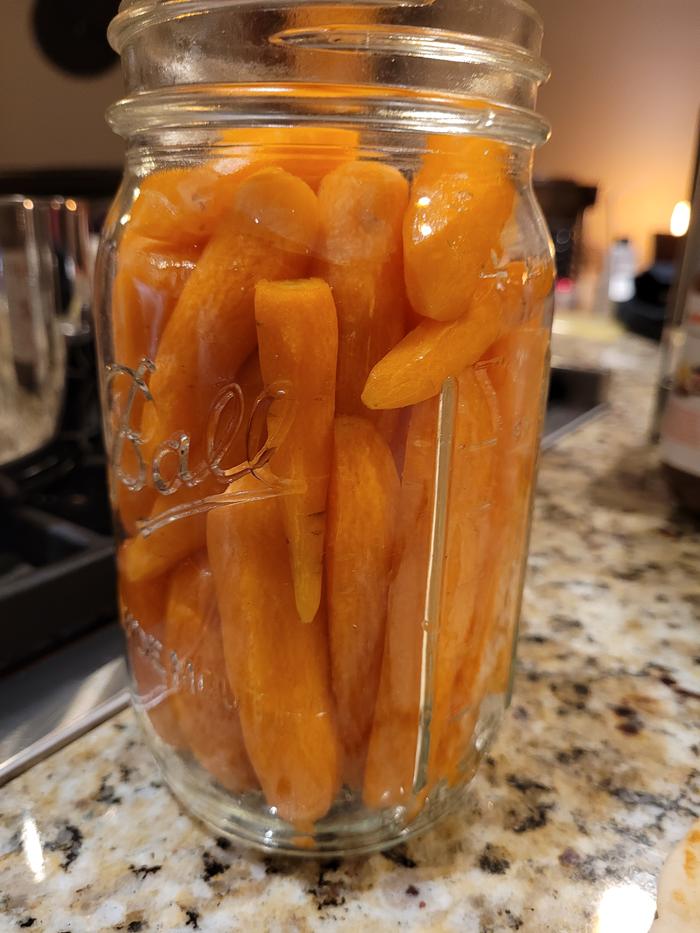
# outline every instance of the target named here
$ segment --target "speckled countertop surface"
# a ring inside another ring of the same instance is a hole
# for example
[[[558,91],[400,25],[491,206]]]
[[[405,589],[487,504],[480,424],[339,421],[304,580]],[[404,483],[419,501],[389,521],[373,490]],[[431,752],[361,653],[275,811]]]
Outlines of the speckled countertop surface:
[[[216,931],[372,929],[452,930],[464,933],[646,933],[654,913],[655,879],[666,856],[700,810],[700,530],[674,512],[645,441],[656,365],[653,350],[639,340],[623,338],[607,345],[558,343],[564,357],[614,366],[611,412],[563,441],[543,458],[513,706],[498,739],[473,786],[473,796],[461,815],[403,848],[367,859],[297,863],[246,853],[210,835],[181,812],[161,782],[129,711],[106,723],[0,790],[0,929],[82,933],[97,931]]]

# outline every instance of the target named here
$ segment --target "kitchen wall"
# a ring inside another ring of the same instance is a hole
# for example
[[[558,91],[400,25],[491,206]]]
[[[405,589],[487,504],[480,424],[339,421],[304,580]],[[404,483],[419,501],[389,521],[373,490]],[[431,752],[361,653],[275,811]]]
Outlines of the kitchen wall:
[[[118,64],[99,77],[81,78],[68,76],[50,63],[37,48],[31,32],[30,20],[32,4],[29,0],[0,0],[0,169],[54,166],[118,166],[122,160],[122,144],[104,122],[105,108],[122,94],[121,74]]]
[[[554,136],[537,157],[537,172],[543,176],[569,177],[602,186],[600,204],[591,214],[587,227],[590,242],[599,246],[609,242],[610,236],[632,236],[642,257],[649,257],[653,232],[668,232],[671,210],[677,201],[688,197],[700,105],[700,0],[530,0],[545,18],[545,56],[552,68],[553,78],[541,93],[540,108],[552,123]]]

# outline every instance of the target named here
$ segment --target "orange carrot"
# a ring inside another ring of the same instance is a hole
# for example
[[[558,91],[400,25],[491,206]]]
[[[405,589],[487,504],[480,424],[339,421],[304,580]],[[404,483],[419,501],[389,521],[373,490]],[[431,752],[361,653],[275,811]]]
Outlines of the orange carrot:
[[[254,787],[257,782],[246,753],[238,714],[228,683],[225,666],[220,622],[213,579],[205,554],[200,552],[184,562],[173,571],[167,597],[166,642],[177,658],[178,690],[172,698],[181,736],[195,758],[221,784],[233,793],[240,793]]]
[[[204,250],[175,307],[160,342],[149,387],[154,401],[145,407],[142,427],[145,454],[152,460],[159,443],[184,433],[189,437],[195,469],[214,401],[222,386],[233,380],[237,371],[254,348],[256,340],[253,301],[254,284],[262,278],[275,279],[295,277],[304,273],[318,229],[317,200],[307,184],[278,169],[264,169],[242,182],[236,190],[231,206]]]
[[[456,375],[478,360],[499,335],[502,329],[501,302],[497,280],[492,278],[482,282],[475,295],[469,312],[454,322],[446,323],[424,320],[382,359],[373,367],[361,396],[364,403],[370,409],[396,408],[419,403],[438,394],[445,380]]]
[[[166,640],[165,615],[168,580],[167,576],[144,582],[132,583],[120,573],[119,584],[119,596],[121,620],[126,633],[127,649],[133,682],[132,686],[136,706],[145,713],[158,736],[167,744],[178,747],[183,743],[173,702],[173,687],[169,659],[169,652]],[[119,561],[121,570],[122,550]]]
[[[498,546],[506,572],[510,569],[511,579],[509,586],[503,583],[496,587],[494,615],[498,634],[493,639],[496,649],[491,689],[504,694],[509,686],[510,662],[520,606],[520,587],[527,553],[530,507],[539,448],[539,441],[548,363],[549,333],[543,326],[518,329],[493,346],[494,357],[502,362],[492,377],[504,423],[504,445],[509,448],[502,453],[502,466],[497,479],[497,499],[502,515],[502,539]]]
[[[222,484],[216,476],[210,475],[194,489],[183,485],[169,497],[157,497],[149,518],[149,522],[157,522],[162,516],[164,524],[155,525],[154,530],[142,531],[126,541],[123,547],[122,572],[124,578],[134,583],[151,580],[172,569],[176,564],[201,547],[206,539],[206,513],[198,509],[199,502],[223,490]],[[174,510],[170,521],[167,514],[170,510]]]
[[[469,630],[468,647],[453,689],[450,731],[444,735],[441,751],[442,772],[453,782],[464,779],[463,762],[468,762],[473,743],[472,733],[486,692],[504,694],[508,688],[514,633],[519,613],[523,570],[526,557],[530,504],[539,437],[549,335],[543,323],[540,282],[537,278],[523,288],[524,323],[495,343],[481,363],[494,389],[500,427],[495,456],[491,518],[481,555],[479,574],[480,587]]]
[[[112,298],[113,346],[114,362],[135,372],[143,360],[154,360],[160,338],[180,294],[199,257],[199,251],[193,248],[176,248],[128,232],[119,245]],[[146,487],[134,492],[118,480],[115,484],[116,506],[122,526],[130,533],[134,531],[138,520],[147,517],[154,500],[154,491]],[[133,378],[123,373],[111,381],[112,411],[123,416],[133,384]],[[128,477],[137,477],[141,467],[133,445],[124,443],[119,461],[112,466]],[[140,391],[135,394],[128,422],[132,428],[139,427],[145,398]]]
[[[259,166],[274,165],[306,181],[316,191],[322,178],[339,166],[356,158],[359,139],[358,131],[325,126],[299,126],[240,128],[221,131],[221,140],[226,147],[224,154],[225,160],[232,157],[247,160]]]
[[[396,169],[379,163],[353,162],[338,168],[324,179],[319,190],[321,233],[316,270],[330,284],[338,311],[339,343],[336,407],[340,414],[367,414],[360,395],[372,367],[401,339],[405,331],[406,301],[402,279],[401,244],[401,227],[408,196],[408,183]]]
[[[423,623],[426,617],[428,569],[431,541],[438,406],[437,400],[430,400],[413,408],[409,426],[401,485],[383,658],[374,717],[368,748],[363,793],[364,803],[374,808],[411,803],[418,737]]]
[[[476,138],[451,138],[432,136],[426,140],[427,152],[422,166],[413,181],[410,201],[404,223],[404,261],[408,297],[416,312],[439,321],[452,321],[462,316],[469,305],[481,276],[490,263],[492,251],[499,255],[501,233],[513,209],[515,189],[508,175],[508,147],[502,143]]]
[[[262,375],[267,389],[274,385],[286,386],[296,409],[287,434],[271,461],[271,471],[291,486],[281,502],[294,582],[297,609],[302,622],[310,623],[317,614],[321,598],[327,489],[333,449],[333,422],[338,334],[336,311],[329,286],[319,278],[292,282],[259,282],[255,294],[255,310]],[[271,419],[278,418],[272,407]]]
[[[480,282],[467,312],[455,321],[445,323],[424,319],[396,346],[373,367],[362,394],[363,404],[372,409],[389,409],[414,404],[438,394],[445,380],[458,375],[481,358],[499,336],[522,319],[525,313],[522,302],[523,278],[528,279],[524,263],[514,262],[502,268],[491,268]]]
[[[130,209],[129,233],[159,241],[174,249],[203,246],[211,236],[229,209],[233,195],[243,176],[243,171],[249,168],[249,160],[241,157],[236,160],[231,159],[193,167],[166,169],[155,172],[139,181],[135,199]]]
[[[119,245],[112,303],[112,318],[114,337],[114,359],[120,364],[134,368],[145,358],[154,359],[160,338],[183,288],[201,255],[201,250],[194,247],[176,248],[142,236],[133,234],[130,230]]]
[[[448,501],[446,507],[447,517],[441,601],[433,674],[429,781],[432,787],[445,775],[441,746],[453,728],[452,714],[456,679],[467,658],[479,659],[480,633],[475,631],[474,618],[479,616],[484,597],[485,580],[492,566],[500,566],[502,558],[498,553],[489,552],[489,565],[483,563],[495,525],[502,517],[494,509],[495,479],[498,464],[497,457],[502,428],[496,394],[485,370],[470,367],[458,377]]]
[[[122,553],[122,572],[127,579],[134,581],[150,579],[167,571],[184,558],[206,545],[206,513],[196,507],[208,498],[223,492],[227,484],[227,477],[210,471],[197,485],[189,486],[184,483],[171,495],[158,495],[140,533],[125,542]],[[231,469],[247,460],[246,444],[248,427],[256,399],[263,387],[257,353],[252,353],[235,380],[241,394],[234,396],[229,418],[223,417],[216,436],[211,439],[215,449],[223,452],[218,466],[220,470]],[[171,513],[172,520],[166,521],[167,513]]]
[[[208,515],[208,553],[215,579],[229,681],[238,705],[247,752],[267,800],[280,816],[305,832],[329,810],[339,785],[339,755],[327,652],[325,612],[321,611],[313,622],[299,626],[281,511],[268,486],[250,475],[235,484],[236,504],[220,506]]]
[[[328,89],[337,94],[339,87],[353,85],[347,90],[354,95],[361,86],[372,86],[376,80],[374,56],[356,53],[352,48],[344,49],[342,43],[345,36],[355,37],[355,41],[362,46],[366,40],[358,26],[375,23],[379,15],[379,8],[351,3],[336,4],[295,4],[289,8],[289,27],[307,35],[312,41],[291,44],[295,73],[307,76],[310,83],[305,87]],[[333,35],[340,44],[331,46],[327,38]],[[316,34],[322,37],[320,42],[313,40]]]
[[[448,498],[442,507],[447,513],[444,559],[440,560],[439,549],[431,558],[434,482],[437,451],[437,400],[426,401],[414,409],[403,476],[397,561],[390,590],[385,653],[366,771],[364,797],[370,806],[410,805],[414,778],[420,778],[428,789],[441,777],[439,749],[442,737],[449,728],[452,690],[463,658],[468,649],[467,632],[479,586],[480,551],[488,523],[496,429],[493,393],[484,375],[469,368],[457,379]],[[428,771],[420,776],[419,747],[428,739],[420,734],[421,677],[430,676],[431,706]],[[438,612],[430,619],[428,584],[430,574],[443,574]],[[432,643],[424,644],[424,623],[435,627]]]
[[[398,504],[399,480],[389,447],[373,425],[361,417],[341,416],[335,420],[334,456],[328,495],[328,526],[326,564],[327,593],[333,691],[337,702],[339,731],[345,755],[345,781],[354,787],[361,780],[381,668],[394,530]]]

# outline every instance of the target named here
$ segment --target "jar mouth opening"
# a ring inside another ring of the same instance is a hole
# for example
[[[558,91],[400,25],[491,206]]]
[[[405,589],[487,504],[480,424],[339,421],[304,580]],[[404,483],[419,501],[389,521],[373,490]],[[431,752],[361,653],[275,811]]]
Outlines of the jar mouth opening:
[[[370,132],[460,135],[477,135],[526,147],[540,146],[550,137],[550,126],[544,118],[529,109],[438,92],[415,91],[408,89],[353,85],[344,87],[288,83],[283,85],[199,85],[172,87],[140,92],[115,103],[107,110],[107,121],[115,132],[126,138],[164,132],[191,130],[207,131],[248,126],[288,127],[291,112],[296,123],[354,129],[359,125]]]

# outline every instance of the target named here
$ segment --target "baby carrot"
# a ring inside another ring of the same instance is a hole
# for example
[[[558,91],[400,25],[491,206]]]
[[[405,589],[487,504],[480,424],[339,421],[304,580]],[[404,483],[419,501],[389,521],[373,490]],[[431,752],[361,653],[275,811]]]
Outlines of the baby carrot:
[[[257,782],[246,753],[238,714],[228,683],[223,655],[222,637],[213,578],[205,553],[201,552],[183,562],[173,571],[167,595],[166,642],[177,658],[178,689],[172,698],[182,739],[196,759],[220,784],[235,793],[240,793],[255,786]]]
[[[222,160],[216,163],[186,168],[165,169],[152,173],[139,181],[135,199],[130,208],[129,233],[152,239],[168,245],[173,249],[203,246],[211,236],[227,212],[234,193],[243,176],[243,170],[249,168],[249,159],[240,158],[236,160]]]
[[[376,808],[409,803],[411,798],[418,740],[423,624],[426,618],[427,581],[430,550],[438,409],[437,399],[433,399],[416,406],[411,413],[399,499],[383,658],[374,716],[368,747],[363,790],[364,801],[370,807]]]
[[[222,131],[221,140],[226,147],[223,158],[227,161],[231,156],[247,160],[258,166],[274,165],[304,180],[316,191],[323,177],[339,166],[356,158],[359,139],[358,131],[334,127],[297,125],[281,127],[236,128]]]
[[[367,380],[362,396],[363,403],[370,409],[396,408],[415,404],[437,395],[446,379],[459,373],[479,359],[501,332],[500,298],[495,280],[485,280],[475,293],[469,313],[448,324],[425,319],[382,359],[374,367]]]
[[[496,394],[485,370],[469,367],[458,378],[448,499],[446,506],[447,516],[442,588],[432,690],[432,708],[429,777],[430,784],[434,786],[444,775],[441,744],[453,728],[451,713],[456,678],[466,659],[479,657],[480,637],[473,621],[479,617],[484,598],[485,583],[491,566],[501,566],[503,558],[499,553],[490,553],[490,564],[483,561],[497,521],[507,521],[507,516],[497,515],[494,502],[498,447],[502,429]]]
[[[291,486],[281,502],[286,535],[288,541],[297,608],[302,622],[310,623],[317,614],[321,598],[327,489],[333,448],[333,423],[338,335],[337,318],[331,290],[320,278],[286,282],[259,282],[255,292],[255,310],[262,375],[267,389],[274,385],[286,386],[295,409],[288,432],[269,464],[272,472]],[[277,417],[273,407],[270,414],[273,420]]]
[[[519,603],[512,596],[513,591],[518,592],[523,565],[526,555],[531,499],[539,449],[538,445],[545,394],[548,362],[549,332],[535,317],[530,327],[518,328],[492,347],[493,357],[501,362],[492,376],[504,425],[503,432],[504,441],[497,478],[496,499],[501,516],[501,540],[495,544],[503,556],[501,561],[514,577],[509,586],[495,586],[493,617],[500,633],[492,640],[499,647],[495,657],[490,688],[504,694],[509,688],[509,676],[514,634],[518,619]]]
[[[391,452],[385,440],[370,422],[359,417],[341,416],[335,420],[334,456],[328,495],[328,520],[326,566],[328,614],[333,689],[337,705],[339,730],[345,755],[345,780],[354,787],[361,778],[374,709],[382,658],[394,529],[398,505],[399,481]]]
[[[168,575],[147,581],[132,582],[120,573],[119,584],[119,598],[121,619],[126,635],[126,641],[136,706],[145,713],[158,736],[167,744],[178,747],[183,743],[173,702],[173,690],[165,628],[165,617]],[[123,553],[122,549],[118,562],[121,570]]]
[[[540,286],[547,279],[537,273],[534,283],[523,278],[521,305],[527,312],[519,317],[521,324],[494,344],[479,365],[493,387],[499,422],[498,440],[495,451],[491,516],[481,551],[479,575],[479,598],[474,607],[465,653],[452,692],[450,725],[442,739],[441,770],[453,782],[464,778],[463,766],[473,748],[473,731],[485,693],[504,694],[508,691],[514,633],[520,608],[519,599],[526,548],[533,475],[536,464],[549,335],[542,318],[544,292]]]
[[[112,315],[114,358],[116,362],[135,369],[143,358],[154,359],[160,338],[183,288],[201,255],[201,250],[194,247],[175,247],[135,234],[129,231],[119,245],[112,301]]]
[[[441,321],[452,321],[463,315],[475,291],[480,277],[490,264],[492,251],[499,255],[501,233],[513,209],[515,189],[508,175],[508,148],[505,144],[478,138],[453,138],[433,136],[426,140],[427,153],[411,187],[411,195],[403,230],[405,275],[408,297],[415,311],[426,317]]]
[[[151,579],[167,571],[184,558],[206,545],[206,514],[195,507],[204,500],[223,491],[227,482],[226,478],[211,472],[195,487],[183,484],[172,494],[155,496],[155,490],[148,488],[154,497],[154,503],[145,524],[154,528],[150,533],[140,533],[125,542],[122,552],[122,572],[127,579],[134,581]],[[245,462],[247,458],[246,440],[248,427],[255,402],[262,389],[262,381],[257,353],[255,351],[244,365],[235,380],[240,392],[237,404],[231,412],[231,422],[224,418],[219,432],[223,437],[214,437],[213,442],[224,452],[219,464],[221,470],[232,468]],[[163,521],[169,511],[173,514],[173,521]]]
[[[405,331],[406,301],[402,278],[401,249],[401,227],[408,196],[408,184],[398,170],[380,163],[352,162],[340,167],[324,178],[319,190],[321,232],[315,271],[331,285],[338,314],[339,342],[336,406],[339,414],[367,414],[360,397],[367,377],[372,368],[401,338]]]
[[[184,288],[161,338],[149,386],[154,402],[145,406],[142,427],[145,454],[150,461],[158,445],[175,434],[189,436],[194,469],[201,452],[205,429],[218,391],[235,377],[236,372],[254,348],[256,342],[253,297],[255,283],[261,279],[293,278],[304,273],[318,228],[316,196],[304,182],[278,169],[264,169],[243,181],[236,190],[231,206],[218,226]]]
[[[182,290],[199,256],[199,250],[191,247],[175,248],[128,231],[118,249],[116,274],[112,294],[113,352],[114,363],[135,371],[143,360],[153,360],[163,331]],[[136,492],[119,482],[115,485],[116,505],[122,526],[129,534],[134,532],[137,520],[145,518],[153,505],[154,491],[146,486]],[[129,394],[132,390],[133,379],[122,373],[111,381],[112,411],[125,413]],[[112,465],[128,477],[138,476],[140,465],[132,444],[124,444],[119,462]],[[140,425],[145,395],[137,391],[129,414],[130,426]]]
[[[226,664],[231,688],[238,705],[247,751],[268,803],[283,818],[305,832],[330,809],[339,783],[339,754],[327,651],[325,611],[307,625],[299,625],[280,506],[267,485],[250,475],[235,484],[236,504],[216,507],[208,516],[208,551],[216,585]]]

